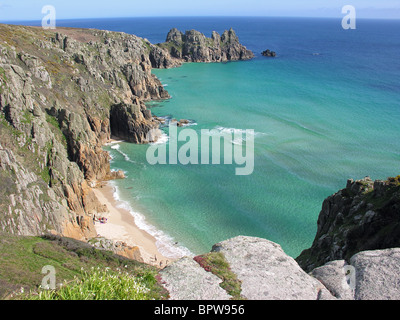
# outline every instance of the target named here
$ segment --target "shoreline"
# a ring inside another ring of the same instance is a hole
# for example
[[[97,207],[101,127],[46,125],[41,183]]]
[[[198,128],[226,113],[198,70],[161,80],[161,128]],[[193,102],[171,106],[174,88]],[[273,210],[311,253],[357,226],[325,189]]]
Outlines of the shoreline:
[[[134,216],[130,212],[129,210],[120,207],[118,202],[114,197],[114,187],[108,182],[101,182],[99,187],[93,188],[93,190],[100,203],[107,206],[108,211],[109,212],[103,215],[107,219],[107,223],[103,224],[96,222],[95,225],[96,231],[99,236],[112,240],[125,242],[128,246],[139,247],[141,255],[145,263],[155,266],[163,268],[177,259],[164,256],[159,250],[157,246],[157,239],[144,230],[141,229],[136,225]]]

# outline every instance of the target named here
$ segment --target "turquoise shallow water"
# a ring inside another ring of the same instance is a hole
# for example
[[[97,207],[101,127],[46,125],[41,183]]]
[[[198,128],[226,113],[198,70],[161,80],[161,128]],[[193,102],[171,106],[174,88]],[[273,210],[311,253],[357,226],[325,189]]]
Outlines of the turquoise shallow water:
[[[315,30],[310,20],[276,20],[272,25],[263,20],[255,19],[248,23],[232,20],[243,42],[258,55],[251,61],[222,64],[186,64],[179,68],[167,70],[154,70],[172,96],[171,100],[148,104],[154,115],[194,120],[197,125],[189,127],[198,132],[202,129],[255,129],[255,170],[251,176],[235,176],[235,165],[149,165],[146,160],[147,147],[123,143],[106,148],[113,157],[112,168],[126,171],[127,179],[113,182],[119,198],[125,201],[140,218],[139,224],[157,236],[162,250],[177,253],[184,247],[197,254],[209,251],[214,243],[238,235],[259,236],[279,243],[288,254],[294,257],[310,246],[315,235],[317,218],[324,199],[345,186],[347,178],[358,179],[368,175],[375,179],[383,179],[400,173],[400,90],[398,52],[400,45],[398,34],[400,29],[389,23],[369,21],[361,22],[356,33],[346,33],[337,26],[340,22],[329,20],[314,21],[319,27]],[[266,59],[257,54],[267,46],[278,51],[279,57],[275,59]],[[265,40],[264,26],[269,25],[277,33]],[[211,28],[208,22],[203,29]]]

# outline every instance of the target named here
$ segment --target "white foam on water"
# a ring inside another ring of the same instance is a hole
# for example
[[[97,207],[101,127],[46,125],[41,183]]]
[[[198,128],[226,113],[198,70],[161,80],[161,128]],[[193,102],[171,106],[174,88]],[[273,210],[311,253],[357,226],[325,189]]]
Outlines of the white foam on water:
[[[157,247],[160,253],[164,256],[171,259],[178,259],[187,256],[193,257],[194,255],[189,249],[183,246],[178,244],[173,238],[161,230],[158,229],[154,226],[148,223],[144,215],[134,210],[128,202],[121,199],[119,194],[118,187],[113,184],[114,192],[114,198],[119,204],[116,206],[129,211],[134,218],[136,226],[140,229],[146,232],[155,238]]]
[[[169,140],[169,136],[165,133],[163,133],[158,139],[156,142],[150,143],[150,145],[157,145],[166,144]]]
[[[199,125],[195,122],[190,122],[186,124],[182,124],[181,128],[182,127],[188,127],[195,126]]]
[[[217,126],[213,129],[217,130],[219,136],[224,134],[229,135],[233,138],[230,143],[237,145],[242,145],[244,141],[245,143],[252,136],[255,138],[259,136],[268,135],[267,133],[258,132],[254,132],[254,134],[248,132],[247,133],[245,129],[229,128],[220,126]]]
[[[114,144],[116,145],[112,145],[111,148],[111,149],[115,150],[119,150],[120,149],[120,145],[118,144]]]
[[[137,163],[135,161],[131,160],[129,156],[125,153],[120,150],[120,145],[119,143],[121,142],[115,142],[115,143],[111,145],[111,149],[112,149],[116,151],[122,155],[126,161],[131,163],[133,164]],[[111,158],[113,159],[112,155]]]

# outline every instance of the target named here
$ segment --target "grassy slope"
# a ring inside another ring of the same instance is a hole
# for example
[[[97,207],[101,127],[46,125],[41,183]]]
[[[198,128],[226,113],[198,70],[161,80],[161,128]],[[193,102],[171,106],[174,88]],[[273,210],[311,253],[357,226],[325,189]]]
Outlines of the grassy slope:
[[[53,266],[56,271],[56,283],[58,284],[74,280],[74,277],[81,278],[82,274],[81,269],[89,270],[93,267],[102,269],[109,268],[113,269],[122,268],[133,276],[141,277],[146,279],[146,285],[151,291],[151,298],[158,299],[163,299],[167,294],[156,279],[158,273],[157,269],[142,263],[124,258],[107,251],[97,250],[84,243],[70,239],[50,239],[38,237],[20,237],[4,234],[0,234],[0,299],[10,298],[10,293],[18,291],[23,287],[25,292],[37,290],[41,284],[42,280],[45,275],[41,273],[43,267],[49,265]]]

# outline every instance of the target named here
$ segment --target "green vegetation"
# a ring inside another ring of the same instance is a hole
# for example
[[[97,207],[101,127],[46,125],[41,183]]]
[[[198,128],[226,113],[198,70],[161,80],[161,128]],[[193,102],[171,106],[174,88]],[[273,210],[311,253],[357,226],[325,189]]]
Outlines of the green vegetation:
[[[68,238],[50,237],[20,237],[0,233],[0,298],[15,299],[82,299],[86,298],[99,299],[165,299],[167,294],[156,279],[158,272],[154,267],[116,255],[108,251],[98,250],[85,243]],[[49,265],[56,269],[56,281],[58,289],[61,283],[65,284],[60,289],[53,291],[44,291],[40,289],[43,277],[42,268]]]
[[[55,117],[48,114],[46,114],[46,121],[54,127],[58,129],[60,129],[60,126],[58,121]]]
[[[112,270],[108,268],[104,269],[92,267],[90,271],[83,271],[82,269],[80,280],[77,278],[71,282],[67,282],[58,290],[42,290],[37,293],[30,293],[26,298],[30,300],[149,300],[153,298],[150,290],[148,286],[148,279],[136,277],[127,272],[120,269]]]
[[[47,167],[45,167],[44,170],[43,169],[40,173],[40,176],[44,182],[48,185],[50,184],[51,180],[50,169]]]
[[[143,45],[147,48],[146,49],[148,54],[151,52],[151,48],[148,42],[143,39],[142,40]]]
[[[208,272],[210,272],[219,277],[223,282],[219,285],[231,295],[233,300],[242,300],[243,298],[241,295],[241,281],[237,278],[236,274],[231,271],[229,264],[226,260],[223,254],[218,252],[212,252],[207,254],[193,258],[198,263]]]
[[[50,126],[50,128],[55,135],[56,139],[63,145],[66,150],[67,150],[68,146],[66,137],[62,131],[59,123],[56,117],[46,114],[46,120],[47,122]]]
[[[5,71],[4,69],[0,67],[0,93],[1,95],[4,91],[5,84],[7,81],[7,79],[5,75]]]
[[[400,175],[396,177],[392,177],[388,178],[388,179],[390,186],[392,186],[396,187],[400,186]]]
[[[33,118],[33,117],[32,113],[27,110],[25,110],[22,118],[22,123],[26,124],[30,124],[32,122]]]
[[[182,52],[183,48],[183,43],[177,44],[175,42],[169,41],[171,42],[167,42],[158,44],[156,45],[167,50],[168,50],[170,53],[172,48],[175,48],[177,51]]]

